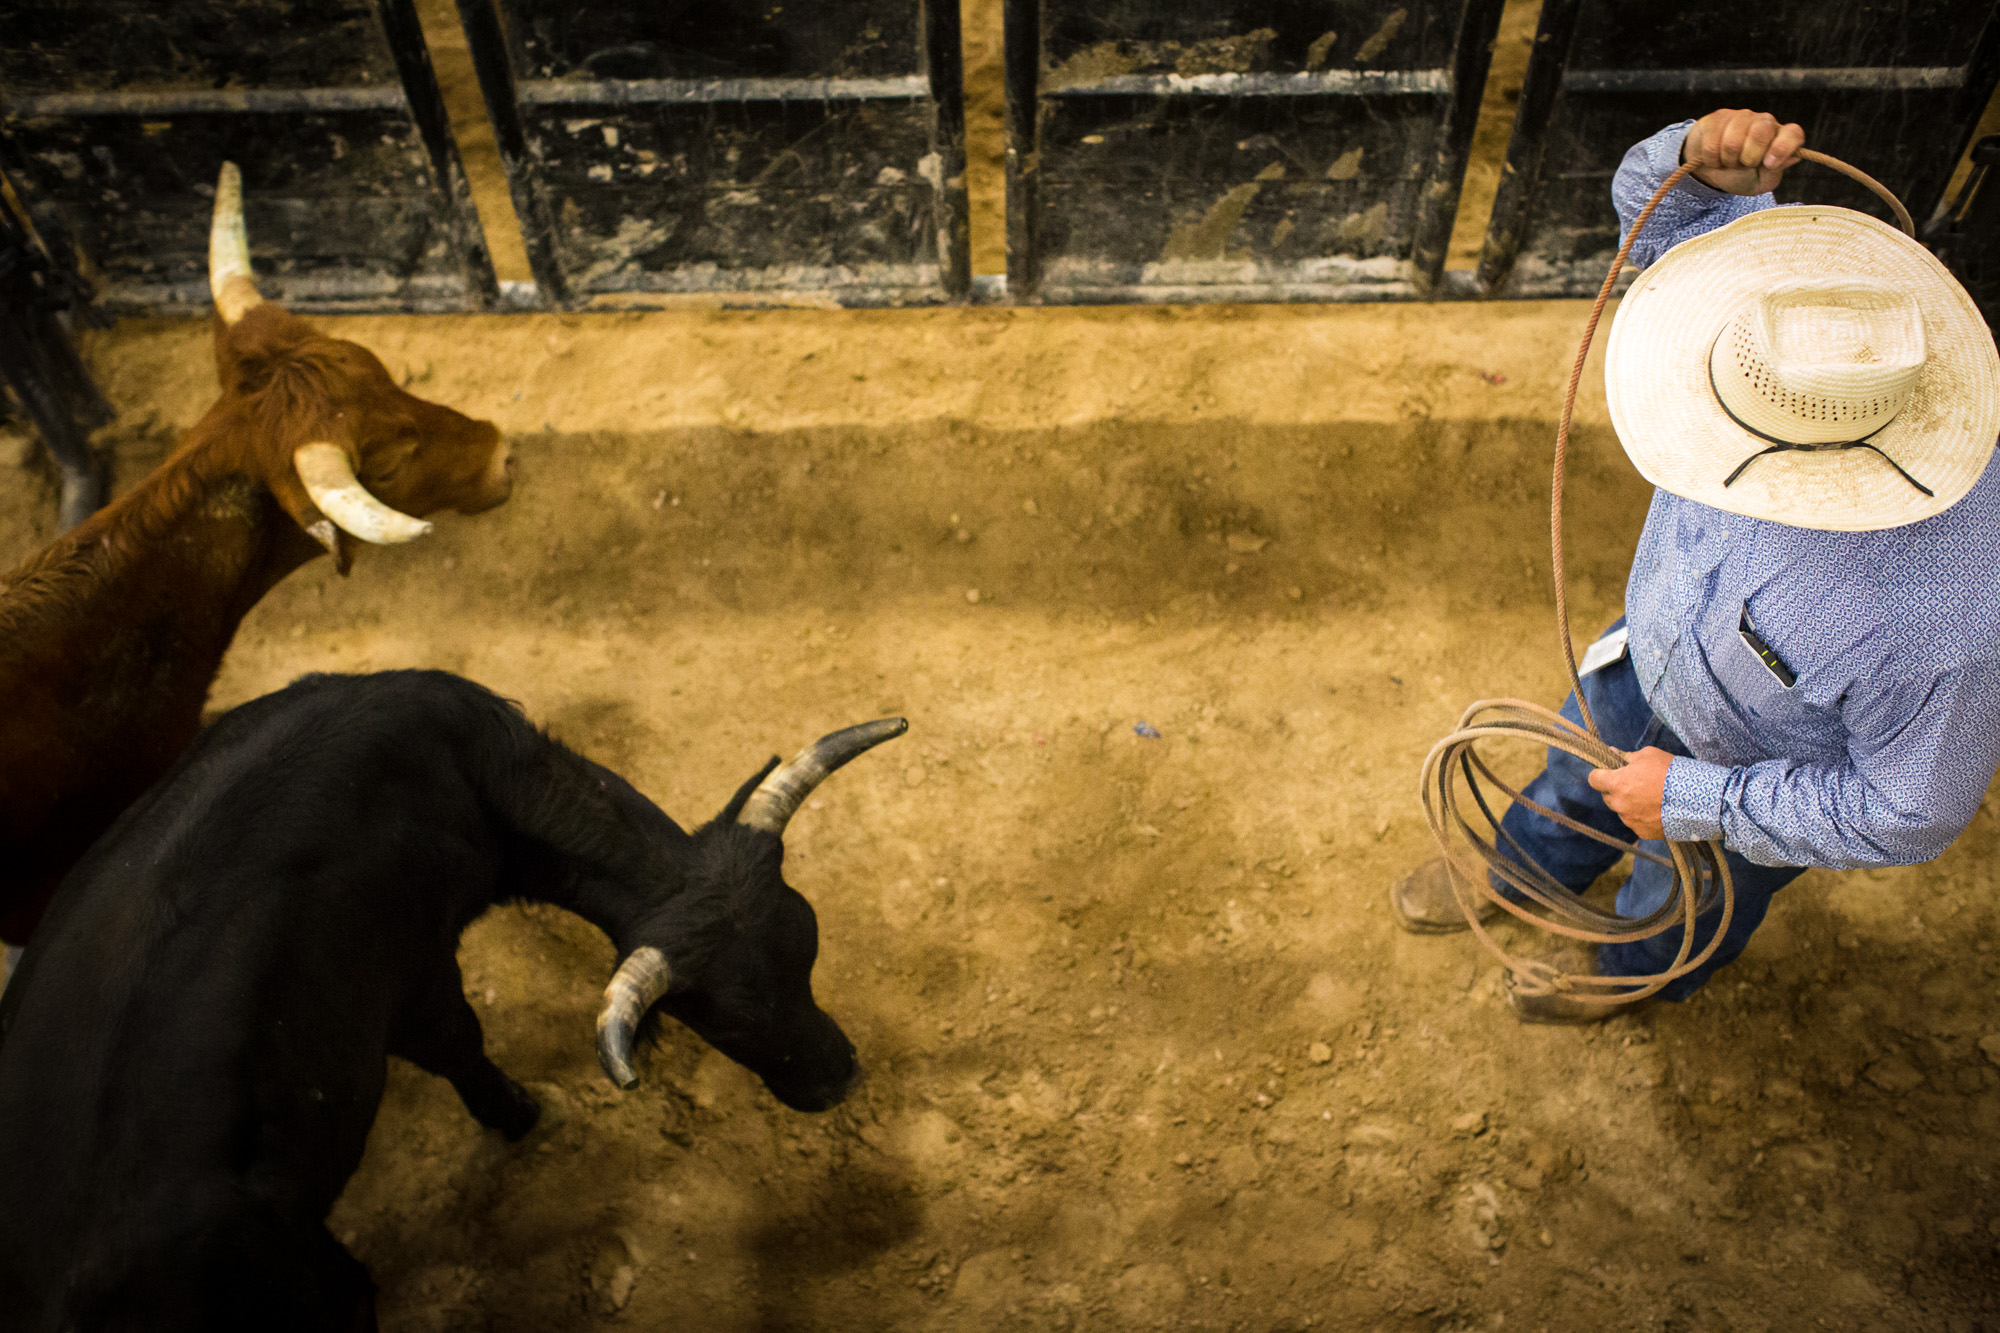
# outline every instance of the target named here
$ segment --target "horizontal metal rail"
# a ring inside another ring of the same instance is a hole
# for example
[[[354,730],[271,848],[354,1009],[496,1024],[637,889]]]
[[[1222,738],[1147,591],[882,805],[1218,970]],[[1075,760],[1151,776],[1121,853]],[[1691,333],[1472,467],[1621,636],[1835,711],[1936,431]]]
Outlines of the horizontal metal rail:
[[[1750,93],[1834,90],[1860,90],[1873,91],[1954,89],[1965,84],[1965,69],[1958,67],[1835,67],[1831,68],[1791,68],[1572,70],[1564,72],[1560,85],[1564,92],[1685,92]]]
[[[1452,90],[1452,72],[1446,68],[1386,71],[1342,70],[1280,74],[1223,73],[1185,76],[1177,74],[1123,75],[1076,83],[1043,85],[1039,91],[1043,97],[1067,97],[1098,95],[1159,96],[1167,95],[1249,96],[1341,96],[1448,95]]]
[[[930,81],[923,74],[892,78],[752,79],[697,80],[685,79],[589,80],[546,79],[517,81],[516,99],[523,104],[554,105],[627,105],[661,103],[726,103],[776,101],[820,101],[921,100],[931,96]]]
[[[168,117],[176,115],[222,113],[267,113],[407,109],[406,95],[400,85],[280,89],[200,89],[6,95],[0,98],[0,113],[24,119],[116,115]]]

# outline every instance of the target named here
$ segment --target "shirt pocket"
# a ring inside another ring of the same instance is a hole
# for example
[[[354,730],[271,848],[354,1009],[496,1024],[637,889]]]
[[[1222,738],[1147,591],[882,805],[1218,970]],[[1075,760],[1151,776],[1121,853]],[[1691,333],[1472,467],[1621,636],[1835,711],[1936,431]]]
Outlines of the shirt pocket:
[[[1710,665],[1718,687],[1746,725],[1782,725],[1799,720],[1806,710],[1796,684],[1786,687],[1732,624],[1724,642],[1711,657]]]

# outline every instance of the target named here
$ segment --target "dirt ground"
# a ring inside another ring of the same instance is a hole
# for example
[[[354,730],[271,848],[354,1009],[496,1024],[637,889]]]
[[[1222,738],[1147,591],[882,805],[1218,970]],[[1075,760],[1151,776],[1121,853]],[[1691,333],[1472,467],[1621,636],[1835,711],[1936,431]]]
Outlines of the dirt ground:
[[[1544,563],[1547,420],[1578,309],[1553,305],[1178,310],[700,313],[330,320],[426,393],[502,423],[523,460],[514,500],[412,547],[368,551],[347,581],[316,563],[270,594],[245,623],[215,696],[228,706],[313,669],[439,665],[489,683],[690,822],[707,817],[763,758],[860,718],[905,713],[912,733],[839,774],[791,826],[789,872],[822,917],[821,993],[872,1071],[849,1105],[816,1119],[781,1109],[750,1076],[674,1030],[621,1094],[596,1069],[591,1027],[610,952],[587,926],[547,910],[500,910],[467,934],[463,964],[497,1060],[544,1095],[550,1124],[518,1148],[476,1128],[443,1083],[398,1065],[365,1162],[333,1219],[378,1279],[386,1329],[783,1328],[1994,1328],[1999,1152],[2000,976],[1990,862],[2000,830],[1992,809],[1934,866],[1799,880],[1739,965],[1695,1001],[1581,1031],[1518,1029],[1498,998],[1496,969],[1466,941],[1405,937],[1383,910],[1383,885],[1430,850],[1414,794],[1420,756],[1475,696],[1559,694]],[[201,327],[129,321],[88,348],[122,415],[107,434],[126,479],[153,463],[213,393]],[[1589,400],[1576,475],[1576,590],[1584,623],[1613,615],[1646,497]],[[0,556],[9,563],[51,533],[53,485],[37,463],[3,474]]]
[[[1784,893],[1745,958],[1696,999],[1580,1031],[1518,1028],[1499,999],[1497,970],[1469,941],[1404,936],[1386,914],[1384,886],[1431,851],[1415,794],[1420,759],[1472,698],[1561,694],[1546,567],[1546,467],[1557,397],[1582,309],[1547,305],[732,313],[329,320],[422,393],[502,424],[522,459],[514,500],[409,547],[366,551],[345,581],[319,561],[274,590],[246,621],[214,695],[226,707],[315,669],[451,668],[492,686],[692,824],[766,758],[849,722],[899,712],[912,732],[832,778],[790,827],[788,873],[821,916],[820,994],[871,1072],[849,1104],[816,1118],[784,1110],[746,1073],[673,1028],[622,1094],[597,1070],[591,1031],[611,952],[587,925],[550,910],[497,910],[467,933],[461,959],[495,1059],[545,1099],[545,1125],[518,1147],[476,1127],[443,1083],[397,1064],[365,1161],[331,1222],[376,1275],[385,1330],[786,1329],[2000,1330],[2000,956],[1995,956],[1994,800],[1940,862],[1900,871],[1807,875]],[[156,462],[214,395],[204,328],[130,320],[86,348],[121,417],[101,435],[126,481]],[[1573,474],[1572,586],[1580,625],[1615,615],[1646,501],[1590,389]],[[53,535],[54,480],[18,440],[0,447],[0,569]]]

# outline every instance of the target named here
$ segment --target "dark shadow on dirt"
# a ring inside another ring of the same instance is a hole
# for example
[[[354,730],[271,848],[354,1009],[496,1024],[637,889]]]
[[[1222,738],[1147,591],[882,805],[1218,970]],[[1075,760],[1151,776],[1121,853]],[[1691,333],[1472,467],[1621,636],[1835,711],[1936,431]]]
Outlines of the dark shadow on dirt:
[[[793,1179],[783,1207],[752,1219],[743,1237],[760,1295],[760,1328],[775,1333],[809,1326],[798,1319],[795,1289],[820,1283],[830,1276],[872,1269],[885,1254],[911,1241],[922,1227],[923,1206],[911,1188],[913,1175],[891,1155],[876,1153],[857,1141],[810,1182]]]
[[[968,592],[996,605],[1137,615],[1170,606],[1209,619],[1251,610],[1293,616],[1320,606],[1382,608],[1417,578],[1468,611],[1545,598],[1549,578],[1541,558],[1468,564],[1467,549],[1533,549],[1546,542],[1546,422],[1501,421],[1275,427],[1226,422],[1190,427],[1101,423],[1088,433],[984,431],[956,421],[923,427],[829,428],[765,436],[718,429],[524,437],[516,442],[522,480],[516,502],[483,518],[477,549],[506,551],[504,565],[461,595],[569,613],[672,614],[706,610],[761,614],[799,600],[847,611],[887,597]],[[1607,432],[1582,432],[1574,466],[1571,576],[1586,592],[1594,582],[1621,581],[1648,494],[1627,470],[1602,465],[1617,452]],[[594,510],[588,536],[554,516]],[[393,595],[370,570],[369,604]],[[457,536],[441,529],[438,546],[456,546]]]

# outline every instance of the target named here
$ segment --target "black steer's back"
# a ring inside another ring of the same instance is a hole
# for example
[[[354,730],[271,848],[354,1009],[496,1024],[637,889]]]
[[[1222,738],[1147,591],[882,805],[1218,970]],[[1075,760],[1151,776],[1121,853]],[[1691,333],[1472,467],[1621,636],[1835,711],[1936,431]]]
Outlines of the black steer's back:
[[[664,951],[677,980],[662,1005],[762,1075],[785,1100],[814,1109],[837,1100],[854,1070],[852,1048],[810,997],[816,930],[809,906],[782,882],[780,841],[728,818],[689,835],[626,783],[537,733],[514,709],[476,685],[442,673],[402,672],[360,677],[315,676],[236,710],[210,728],[163,782],[124,815],[66,882],[0,1005],[0,1325],[12,1328],[373,1328],[372,1287],[365,1272],[324,1230],[323,1219],[360,1159],[392,1052],[451,1080],[475,1118],[516,1138],[534,1125],[536,1104],[486,1058],[454,957],[460,931],[493,901],[518,897],[558,902],[605,928],[624,957],[644,945]]]

